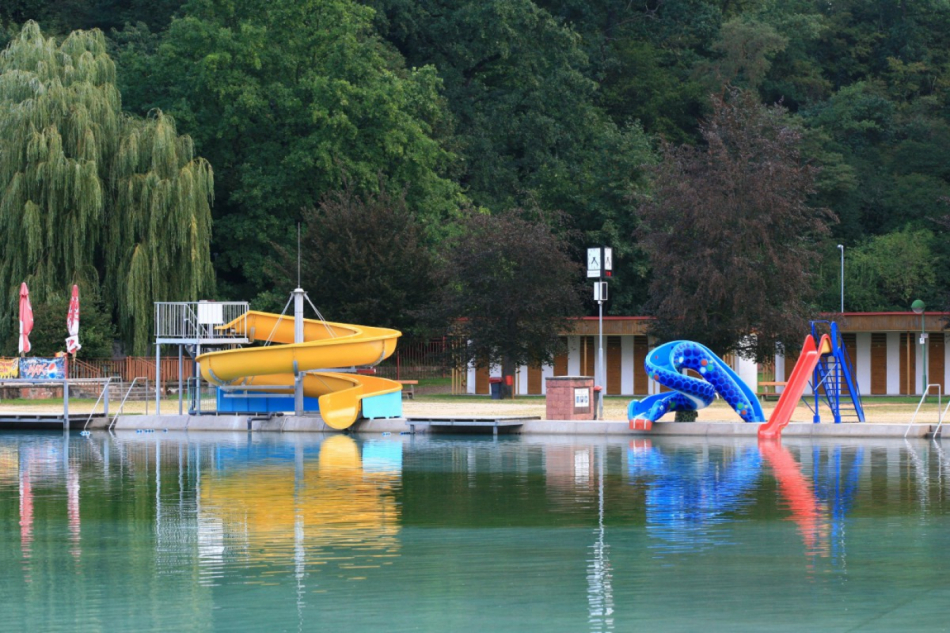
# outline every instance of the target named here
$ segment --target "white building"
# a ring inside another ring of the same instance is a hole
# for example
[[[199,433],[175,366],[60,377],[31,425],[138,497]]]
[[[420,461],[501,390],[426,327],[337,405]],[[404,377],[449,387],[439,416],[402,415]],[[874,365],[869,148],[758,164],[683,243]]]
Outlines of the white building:
[[[911,312],[889,313],[850,313],[826,315],[837,322],[853,365],[862,395],[922,394],[924,384],[924,348],[921,344],[922,316]],[[660,388],[644,371],[644,361],[649,350],[656,346],[656,341],[648,336],[649,317],[605,317],[603,324],[607,395],[638,396],[656,393]],[[515,379],[516,395],[541,395],[545,393],[545,376],[593,375],[598,345],[598,317],[587,317],[577,320],[575,330],[566,336],[567,352],[556,358],[553,364],[537,368],[519,367]],[[950,348],[944,328],[949,315],[945,313],[925,314],[923,328],[926,333],[927,383],[940,385],[942,394],[950,382]],[[736,358],[724,358],[753,390],[757,390],[760,373],[779,382],[787,380],[806,336],[804,331],[801,339],[787,345],[788,358],[776,355],[774,367],[758,367],[755,363]],[[467,393],[489,394],[489,377],[501,377],[500,366],[487,370],[470,367],[467,376]]]

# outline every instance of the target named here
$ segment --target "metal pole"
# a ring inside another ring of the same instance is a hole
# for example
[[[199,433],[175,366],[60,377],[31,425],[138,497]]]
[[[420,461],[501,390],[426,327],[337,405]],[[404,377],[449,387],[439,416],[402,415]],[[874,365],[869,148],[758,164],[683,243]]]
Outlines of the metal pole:
[[[67,431],[69,430],[69,386],[68,379],[63,379],[63,392],[64,414],[64,430]]]
[[[603,301],[598,301],[599,309],[599,339],[598,362],[598,374],[599,372],[598,385],[601,387],[598,398],[597,415],[598,419],[603,419],[603,410],[605,386],[604,384],[605,380],[604,354],[603,347]]]
[[[921,337],[922,357],[923,379],[923,394],[928,392],[927,384],[928,386],[927,367],[927,340],[924,335],[925,333],[925,309],[921,313]]]
[[[156,343],[156,377],[155,382],[156,386],[155,395],[155,407],[156,415],[160,415],[160,395],[161,377],[160,354],[160,344]]]
[[[304,343],[304,290],[298,286],[293,292],[294,300],[294,344]],[[304,403],[303,398],[303,374],[299,372],[295,361],[295,373],[296,373],[294,385],[295,407],[295,415],[300,416],[303,414]]]
[[[196,352],[194,368],[195,398],[196,405],[195,406],[195,412],[200,415],[201,409],[200,378],[200,363],[198,363],[197,359],[200,355],[200,342],[196,344]]]
[[[178,414],[182,416],[183,410],[183,384],[182,380],[183,368],[183,360],[182,345],[178,345],[178,391],[179,401]]]
[[[844,309],[844,246],[840,244],[836,245],[840,251],[840,259],[841,265],[840,282],[841,286],[840,301],[840,311],[843,315]]]

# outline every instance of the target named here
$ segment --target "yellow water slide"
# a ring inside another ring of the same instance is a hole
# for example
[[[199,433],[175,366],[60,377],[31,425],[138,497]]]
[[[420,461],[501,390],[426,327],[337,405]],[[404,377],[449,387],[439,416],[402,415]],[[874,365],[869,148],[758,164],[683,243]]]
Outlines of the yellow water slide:
[[[283,386],[287,389],[267,389],[268,393],[292,394],[295,373],[332,368],[375,365],[393,353],[401,333],[396,330],[304,319],[303,343],[294,343],[294,318],[250,310],[243,316],[219,328],[246,333],[250,341],[268,341],[274,345],[243,348],[202,354],[197,358],[203,379],[218,386],[261,387]],[[303,389],[305,396],[318,398],[321,417],[333,429],[346,429],[360,417],[362,399],[401,391],[401,384],[387,379],[352,373],[318,371],[304,375]]]

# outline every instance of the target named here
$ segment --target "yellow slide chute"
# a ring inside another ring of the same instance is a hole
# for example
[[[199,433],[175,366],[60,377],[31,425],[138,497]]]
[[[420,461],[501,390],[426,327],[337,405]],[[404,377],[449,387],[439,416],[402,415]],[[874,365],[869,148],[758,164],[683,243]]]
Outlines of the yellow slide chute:
[[[219,329],[246,332],[250,341],[268,341],[278,345],[244,348],[208,353],[198,356],[202,378],[211,384],[246,387],[281,386],[287,389],[267,389],[269,393],[292,394],[295,373],[332,368],[375,365],[393,353],[401,333],[396,330],[304,319],[303,343],[294,343],[294,319],[264,312],[250,311]],[[401,391],[401,384],[387,379],[351,373],[315,372],[304,376],[303,389],[305,396],[318,398],[321,417],[333,429],[347,429],[359,418],[362,399]]]

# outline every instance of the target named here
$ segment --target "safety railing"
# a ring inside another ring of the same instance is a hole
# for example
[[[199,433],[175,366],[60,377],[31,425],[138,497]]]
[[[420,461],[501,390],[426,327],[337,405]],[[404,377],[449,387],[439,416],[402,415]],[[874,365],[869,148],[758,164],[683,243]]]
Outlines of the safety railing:
[[[125,404],[135,385],[139,380],[143,380],[145,384],[147,393],[148,378],[136,377],[130,384],[126,392],[116,413],[113,417],[108,427],[108,430],[112,430],[120,414],[121,414]],[[146,404],[146,414],[147,412],[147,408],[148,398],[146,394],[145,402]]]
[[[166,343],[197,341],[207,342],[216,340],[245,339],[247,335],[245,320],[239,323],[236,330],[224,330],[219,327],[232,322],[249,312],[249,304],[245,302],[155,302],[155,333],[157,342]]]
[[[105,404],[104,409],[104,415],[108,417],[108,393],[112,378],[107,378],[99,395],[83,427],[83,431],[85,432],[97,409],[100,402],[104,400]]]
[[[932,387],[937,387],[938,403],[938,425],[934,435],[939,431],[945,411],[941,411],[942,401],[941,385],[936,383],[926,385],[921,398],[903,437],[906,438],[915,421],[920,410],[930,393]],[[948,403],[948,408],[950,408],[950,403]]]

